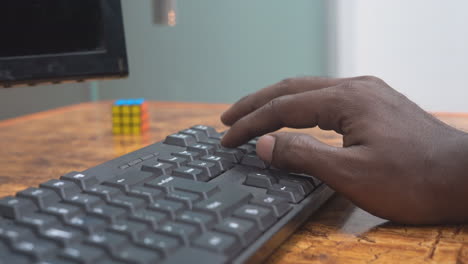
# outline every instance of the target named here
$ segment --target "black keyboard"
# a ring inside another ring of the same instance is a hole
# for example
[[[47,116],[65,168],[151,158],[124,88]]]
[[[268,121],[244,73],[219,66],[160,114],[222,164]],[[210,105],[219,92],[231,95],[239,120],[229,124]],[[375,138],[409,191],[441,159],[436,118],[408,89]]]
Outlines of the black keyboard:
[[[272,168],[259,159],[255,152],[256,139],[234,149],[223,148],[220,144],[221,134],[210,127],[198,125],[169,136],[164,140],[82,172],[71,172],[57,179],[53,179],[0,200],[0,263],[194,263],[233,263],[256,262],[263,260],[334,193],[331,189],[312,176],[290,173]]]

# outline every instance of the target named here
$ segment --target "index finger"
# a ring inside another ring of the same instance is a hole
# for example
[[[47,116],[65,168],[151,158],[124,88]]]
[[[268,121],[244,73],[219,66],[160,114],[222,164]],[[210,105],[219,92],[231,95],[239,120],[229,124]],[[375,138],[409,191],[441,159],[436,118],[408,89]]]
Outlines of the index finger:
[[[260,90],[252,94],[242,98],[221,115],[221,121],[226,125],[230,126],[246,115],[256,110],[275,98],[280,97],[285,95],[301,93],[307,91],[316,90],[334,86],[353,79],[354,78],[337,78],[315,77],[300,77],[296,78],[289,78]]]
[[[343,120],[348,117],[350,113],[345,109],[349,109],[348,101],[341,86],[329,87],[331,88],[305,92],[300,94],[288,95],[277,98],[253,112],[243,117],[230,128],[222,138],[222,145],[228,147],[236,147],[246,142],[252,138],[275,131],[283,127],[298,128],[305,128],[318,126],[323,129],[336,131],[338,133],[343,134]]]

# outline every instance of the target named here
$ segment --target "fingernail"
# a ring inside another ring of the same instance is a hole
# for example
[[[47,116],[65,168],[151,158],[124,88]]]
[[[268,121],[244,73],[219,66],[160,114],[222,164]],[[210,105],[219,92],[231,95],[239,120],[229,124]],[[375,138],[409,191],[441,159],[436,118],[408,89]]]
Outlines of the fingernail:
[[[260,137],[258,141],[257,140],[256,151],[259,157],[266,162],[271,163],[276,139],[273,136],[269,135],[263,135],[265,136]]]

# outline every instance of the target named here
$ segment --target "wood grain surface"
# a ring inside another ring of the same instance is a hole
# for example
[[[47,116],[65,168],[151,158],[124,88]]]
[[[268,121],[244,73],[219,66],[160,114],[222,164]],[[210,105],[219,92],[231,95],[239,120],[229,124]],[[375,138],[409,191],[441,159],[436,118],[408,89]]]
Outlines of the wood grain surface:
[[[150,102],[151,130],[144,136],[114,136],[111,132],[111,102],[105,102],[80,104],[0,122],[0,196],[12,195],[16,192],[31,186],[35,186],[51,178],[57,178],[66,172],[83,170],[160,140],[169,134],[196,124],[206,124],[221,130],[226,129],[219,120],[219,116],[229,105],[211,104]],[[335,195],[279,248],[268,258],[267,263],[468,263],[468,225],[450,226],[412,226],[396,225],[371,215],[358,208],[342,196]],[[468,132],[468,114],[439,113],[435,115],[445,122]],[[341,137],[331,132],[308,128],[307,132],[332,145],[341,145]]]

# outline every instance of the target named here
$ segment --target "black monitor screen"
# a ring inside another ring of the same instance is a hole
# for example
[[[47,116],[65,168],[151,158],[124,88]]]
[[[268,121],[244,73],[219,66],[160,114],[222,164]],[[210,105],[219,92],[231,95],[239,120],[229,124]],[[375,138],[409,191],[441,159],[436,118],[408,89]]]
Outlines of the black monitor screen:
[[[102,19],[99,1],[93,0],[66,1],[60,0],[36,1],[38,0],[15,0],[17,1],[6,0],[0,11],[0,30],[8,41],[0,41],[0,56],[18,56],[96,50],[103,47],[102,26]],[[34,41],[34,45],[30,44]]]
[[[120,0],[2,0],[0,4],[0,33],[2,37],[0,44],[0,84],[7,87],[17,84],[34,84],[42,82],[59,82],[63,80],[80,80],[92,78],[126,76],[128,73],[125,48]]]

